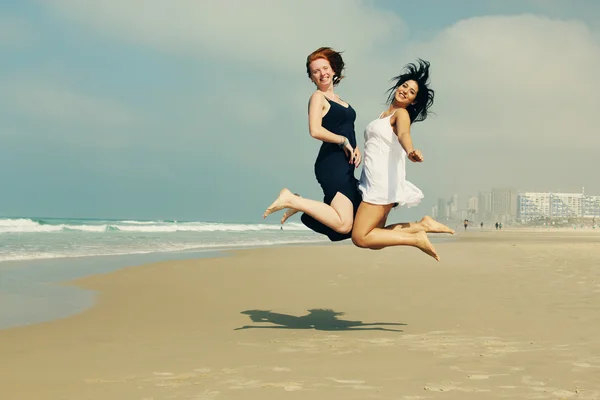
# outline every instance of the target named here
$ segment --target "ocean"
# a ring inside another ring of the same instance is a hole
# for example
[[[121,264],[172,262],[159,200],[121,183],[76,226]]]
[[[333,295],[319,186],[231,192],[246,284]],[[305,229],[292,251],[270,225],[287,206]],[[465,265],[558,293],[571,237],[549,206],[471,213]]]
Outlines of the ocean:
[[[24,217],[8,218],[0,218],[0,329],[33,324],[74,315],[92,306],[96,300],[97,293],[61,283],[95,274],[108,273],[122,268],[169,260],[228,256],[224,250],[312,243],[332,244],[327,238],[310,230],[300,223],[290,222],[281,227],[278,223],[251,224],[192,221],[162,221],[38,218]],[[350,241],[342,241],[340,245],[352,245]],[[435,238],[431,241],[447,240]]]
[[[222,250],[310,243],[328,243],[327,238],[311,231],[299,223],[287,223],[281,228],[280,224],[255,224],[190,221],[160,221],[91,219],[69,219],[20,217],[8,218],[0,218],[0,329],[23,326],[75,315],[94,305],[97,294],[74,286],[62,285],[63,282],[95,274],[106,273],[127,267],[168,260],[227,256]]]
[[[3,262],[63,258],[190,251],[217,250],[317,242],[326,241],[325,237],[311,231],[300,223],[286,223],[282,229],[280,224],[244,224],[192,221],[160,221],[86,219],[33,218],[0,218],[0,267]]]

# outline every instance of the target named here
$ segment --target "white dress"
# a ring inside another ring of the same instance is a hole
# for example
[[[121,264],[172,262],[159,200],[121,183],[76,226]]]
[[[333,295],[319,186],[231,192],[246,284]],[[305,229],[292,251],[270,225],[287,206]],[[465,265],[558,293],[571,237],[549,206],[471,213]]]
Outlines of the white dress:
[[[392,204],[396,206],[405,206],[410,207],[418,205],[424,197],[422,191],[406,179],[406,162],[407,156],[390,124],[391,114],[389,117],[375,119],[367,125],[364,132],[365,143],[364,148],[364,159],[363,168],[359,182],[359,186],[364,202],[380,205]]]

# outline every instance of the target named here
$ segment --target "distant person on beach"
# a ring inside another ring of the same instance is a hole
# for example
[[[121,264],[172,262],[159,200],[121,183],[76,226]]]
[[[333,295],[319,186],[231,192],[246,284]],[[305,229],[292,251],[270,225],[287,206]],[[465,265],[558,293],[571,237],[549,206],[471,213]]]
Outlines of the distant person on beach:
[[[496,230],[498,230],[499,226],[498,222],[496,222],[495,225]]]
[[[345,65],[341,53],[327,47],[321,47],[310,54],[306,61],[307,74],[316,87],[316,91],[311,95],[308,106],[309,130],[310,136],[322,142],[314,167],[315,176],[324,193],[323,202],[304,198],[285,188],[280,192],[278,198],[268,207],[263,216],[265,218],[272,213],[287,208],[281,220],[282,224],[299,210],[303,212],[301,220],[306,226],[318,233],[324,234],[332,241],[338,241],[350,238],[355,214],[362,199],[357,187],[358,183],[354,172],[361,162],[361,153],[357,147],[354,123],[357,115],[351,105],[334,92],[334,88],[344,77],[343,72]]]
[[[411,124],[425,120],[429,109],[433,104],[434,92],[429,86],[429,63],[419,59],[418,65],[408,64],[400,75],[393,78],[394,84],[388,91],[387,109],[365,127],[364,165],[359,182],[359,188],[363,198],[356,215],[352,232],[353,243],[358,247],[378,250],[390,246],[414,246],[439,261],[439,257],[429,240],[426,233],[455,233],[452,229],[427,216],[417,223],[401,223],[385,226],[391,209],[400,206],[410,207],[419,204],[423,197],[422,191],[406,179],[406,158],[413,162],[423,162],[423,153],[413,146],[410,130]]]
[[[480,224],[481,229],[483,229],[484,224],[483,220]]]
[[[468,223],[469,221],[466,219],[464,221],[464,228],[466,232],[468,225]]]

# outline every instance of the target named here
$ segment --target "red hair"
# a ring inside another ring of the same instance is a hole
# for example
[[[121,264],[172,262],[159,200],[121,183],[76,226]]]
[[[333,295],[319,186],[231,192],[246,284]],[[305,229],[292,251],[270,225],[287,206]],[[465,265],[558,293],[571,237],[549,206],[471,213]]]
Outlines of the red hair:
[[[333,85],[335,86],[345,77],[342,74],[345,64],[343,60],[340,52],[335,51],[329,47],[321,47],[310,54],[307,58],[306,63],[307,73],[310,79],[311,75],[310,64],[314,61],[318,59],[326,59],[329,63],[334,72]]]

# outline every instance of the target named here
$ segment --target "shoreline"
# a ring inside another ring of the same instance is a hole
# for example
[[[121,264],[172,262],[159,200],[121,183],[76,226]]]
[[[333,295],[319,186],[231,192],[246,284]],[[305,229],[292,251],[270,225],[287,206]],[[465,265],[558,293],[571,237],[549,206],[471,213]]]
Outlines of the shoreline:
[[[0,300],[0,331],[16,327],[29,326],[74,316],[91,308],[96,304],[97,293],[68,283],[81,278],[114,272],[126,268],[144,265],[162,261],[196,258],[224,257],[229,255],[225,252],[211,251],[201,252],[169,252],[146,254],[135,254],[27,260],[0,265]]]
[[[91,309],[96,303],[96,292],[64,283],[78,279],[120,270],[125,268],[138,267],[163,261],[188,260],[231,256],[240,251],[259,249],[265,250],[283,248],[334,246],[348,246],[353,247],[350,241],[336,242],[317,241],[313,242],[291,243],[263,246],[248,246],[225,248],[213,250],[209,249],[132,254],[11,261],[0,263],[0,331],[14,327],[27,326],[69,317]],[[578,236],[587,234],[600,236],[600,230],[543,229],[539,230],[517,228],[498,230],[487,228],[482,230],[478,227],[465,231],[461,229],[453,236],[431,234],[430,239],[434,245],[449,241],[464,240],[472,235],[484,235],[491,234],[506,235],[527,233],[554,234],[564,233],[572,237],[574,232]]]
[[[352,246],[350,240],[339,243],[326,241],[309,241],[257,246],[237,246],[228,248],[157,252],[151,253],[73,257],[0,262],[0,331],[14,327],[27,326],[69,317],[88,310],[96,304],[96,292],[65,284],[66,282],[99,274],[106,274],[126,268],[137,267],[164,261],[189,260],[230,256],[238,251],[257,249],[288,248],[322,246]],[[448,239],[432,237],[433,242]]]
[[[237,251],[252,249],[265,249],[283,247],[288,248],[329,245],[338,246],[347,244],[319,241],[257,246],[237,246],[228,248],[169,251],[147,253],[37,259],[0,262],[0,331],[17,327],[34,325],[70,317],[86,311],[96,304],[96,292],[75,286],[66,283],[79,279],[101,274],[105,274],[131,267],[141,267],[163,261],[192,260],[230,256]]]
[[[462,239],[435,244],[443,260],[439,264],[416,249],[402,247],[373,251],[347,246],[318,246],[240,250],[227,257],[163,261],[80,278],[64,284],[98,292],[98,304],[72,317],[0,331],[0,398],[89,399],[211,399],[326,399],[335,398],[424,399],[442,397],[452,399],[598,398],[597,372],[600,367],[600,317],[596,309],[600,299],[599,236],[572,234],[543,235],[516,233],[509,235],[462,234]]]

